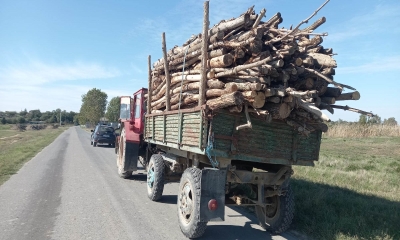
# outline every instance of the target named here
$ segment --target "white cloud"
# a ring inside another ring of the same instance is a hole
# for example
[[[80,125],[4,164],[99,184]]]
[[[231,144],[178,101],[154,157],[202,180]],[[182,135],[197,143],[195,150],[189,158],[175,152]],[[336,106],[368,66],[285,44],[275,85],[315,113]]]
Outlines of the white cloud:
[[[53,65],[44,63],[40,61],[35,61],[23,66],[7,66],[0,68],[0,82],[15,85],[20,85],[22,84],[30,86],[53,82],[89,79],[100,79],[116,77],[120,75],[119,69],[111,68],[105,68],[98,64],[94,63],[86,63],[78,62],[73,64],[63,65]]]
[[[103,79],[112,79],[121,75],[120,70],[113,68],[107,68],[95,63],[87,63],[77,62],[72,64],[58,65],[47,64],[40,61],[34,61],[27,64],[22,64],[18,66],[11,65],[0,67],[0,110],[7,110],[36,109],[40,109],[43,111],[52,110],[59,108],[69,111],[78,111],[81,104],[81,95],[94,87],[82,86],[83,80],[87,81]]]
[[[351,38],[364,36],[369,34],[376,35],[389,31],[392,32],[399,32],[398,24],[400,17],[400,5],[393,5],[377,4],[373,10],[354,17],[349,20],[350,21],[340,23],[337,27],[337,31],[330,31],[331,35],[329,35],[329,41],[340,41],[347,40]]]
[[[362,73],[366,74],[370,73],[383,72],[394,71],[398,71],[400,62],[400,56],[393,56],[391,57],[386,57],[377,59],[358,66],[345,67],[341,67],[340,69],[340,73],[343,74]]]

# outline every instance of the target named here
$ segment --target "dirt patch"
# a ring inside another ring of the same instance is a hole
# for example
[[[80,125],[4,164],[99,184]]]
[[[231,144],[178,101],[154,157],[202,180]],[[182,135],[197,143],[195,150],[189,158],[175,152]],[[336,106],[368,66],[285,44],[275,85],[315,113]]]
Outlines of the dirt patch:
[[[17,134],[12,136],[0,138],[0,140],[2,140],[12,138],[18,137],[20,134]]]

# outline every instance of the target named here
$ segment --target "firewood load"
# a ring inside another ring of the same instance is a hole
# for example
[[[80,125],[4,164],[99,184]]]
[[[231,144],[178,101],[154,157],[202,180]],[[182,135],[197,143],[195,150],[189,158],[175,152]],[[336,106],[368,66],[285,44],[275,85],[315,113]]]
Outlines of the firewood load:
[[[333,114],[335,108],[353,111],[369,115],[373,114],[345,106],[338,106],[334,104],[344,100],[359,100],[360,94],[353,87],[334,81],[335,70],[337,66],[332,48],[322,47],[323,37],[328,34],[313,32],[327,20],[323,16],[307,27],[300,29],[301,25],[308,22],[329,0],[328,0],[309,17],[294,28],[287,29],[278,27],[283,20],[281,14],[277,13],[265,21],[261,21],[267,11],[263,8],[260,13],[256,14],[253,6],[237,18],[222,21],[201,34],[192,37],[181,46],[176,46],[168,51],[165,50],[165,36],[163,35],[164,58],[157,60],[149,70],[151,94],[150,99],[151,113],[190,108],[198,106],[201,93],[202,66],[206,69],[205,75],[205,103],[211,111],[223,108],[233,112],[243,112],[245,103],[250,115],[269,121],[276,119],[282,120],[302,133],[307,134],[312,131],[318,130],[327,131],[327,126],[323,123],[331,120],[321,110],[327,110]],[[202,54],[202,45],[207,52]],[[206,63],[201,62],[204,56]],[[204,44],[203,39],[209,41]]]

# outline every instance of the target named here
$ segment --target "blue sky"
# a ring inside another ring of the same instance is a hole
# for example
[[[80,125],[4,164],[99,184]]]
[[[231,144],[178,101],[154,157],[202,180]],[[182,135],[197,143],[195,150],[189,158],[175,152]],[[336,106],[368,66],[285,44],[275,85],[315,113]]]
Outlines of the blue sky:
[[[152,62],[161,57],[161,34],[166,31],[167,49],[183,44],[191,35],[200,33],[202,29],[202,13],[203,1],[190,0],[164,1],[91,1],[63,0],[58,1],[42,0],[0,0],[0,111],[14,111],[38,109],[45,111],[59,108],[69,111],[79,111],[81,103],[81,95],[95,87],[107,93],[110,99],[115,96],[130,95],[141,87],[147,87],[147,56],[152,55]],[[398,71],[400,67],[400,1],[395,0],[389,1],[378,0],[354,1],[331,0],[309,23],[323,16],[327,17],[327,22],[319,28],[316,32],[328,32],[329,36],[324,38],[323,47],[333,48],[338,65],[335,77],[335,81],[353,86],[361,93],[361,99],[357,101],[348,101],[337,103],[373,112],[384,118],[394,117],[400,122],[400,84]],[[257,13],[263,8],[267,9],[265,20],[277,12],[281,12],[283,19],[282,27],[294,26],[311,15],[325,0],[292,1],[286,0],[277,1],[269,0],[210,0],[210,20],[212,26],[222,20],[238,16],[253,4]],[[352,121],[358,120],[359,114],[337,110],[334,115],[327,114],[334,120],[341,119]]]

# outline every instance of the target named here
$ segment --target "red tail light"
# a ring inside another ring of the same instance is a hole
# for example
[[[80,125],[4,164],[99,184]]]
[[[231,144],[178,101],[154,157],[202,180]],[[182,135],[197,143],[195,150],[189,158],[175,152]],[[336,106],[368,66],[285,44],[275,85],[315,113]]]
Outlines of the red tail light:
[[[211,199],[208,203],[208,207],[210,211],[214,211],[218,208],[218,204],[216,199]]]

